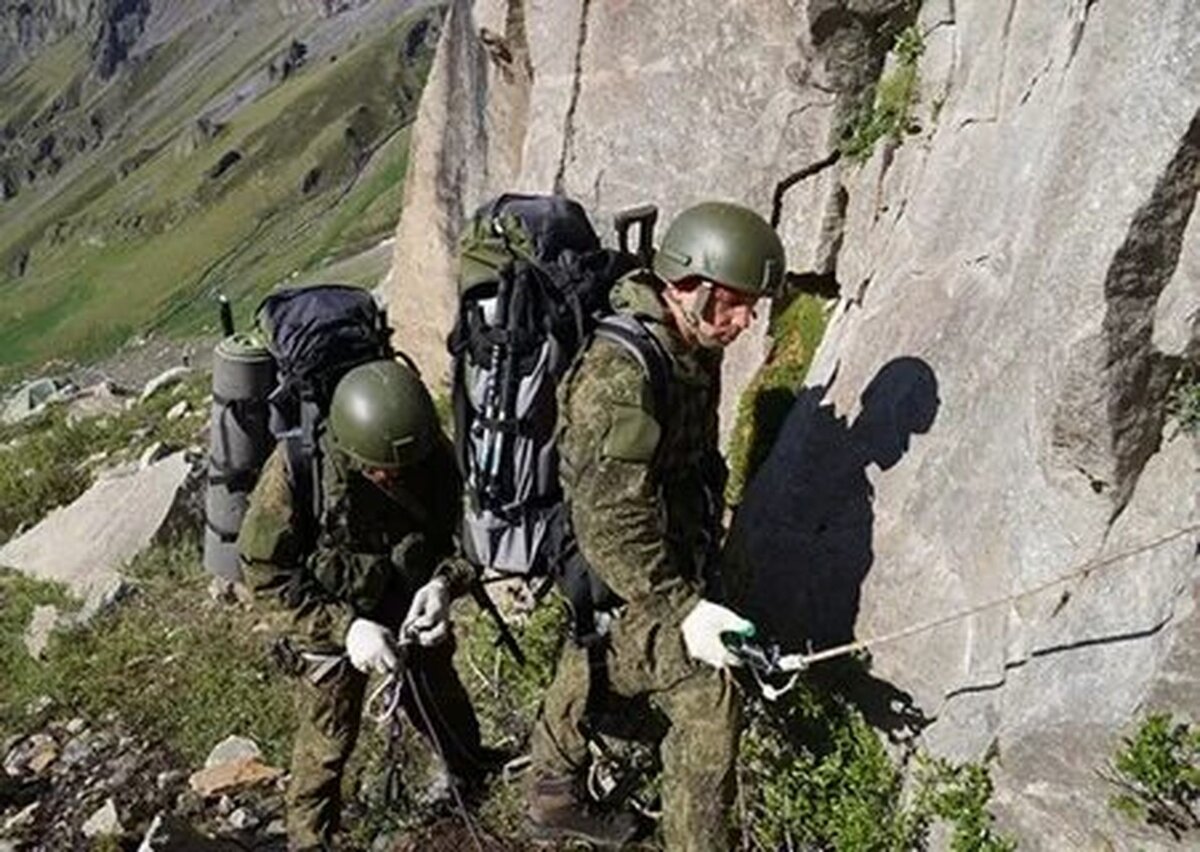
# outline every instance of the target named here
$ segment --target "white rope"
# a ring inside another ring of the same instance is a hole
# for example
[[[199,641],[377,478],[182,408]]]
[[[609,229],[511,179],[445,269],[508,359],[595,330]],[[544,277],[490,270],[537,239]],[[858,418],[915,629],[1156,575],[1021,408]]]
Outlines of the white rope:
[[[1134,548],[1116,554],[1082,563],[1068,573],[1030,588],[889,633],[857,640],[817,652],[791,654],[780,657],[777,664],[778,671],[795,673],[783,687],[775,687],[765,683],[755,674],[765,699],[773,701],[794,687],[799,673],[817,663],[910,638],[965,619],[990,609],[1045,592],[1050,589],[1087,576],[1096,571],[1117,565],[1134,556],[1153,550],[1200,529],[1200,524],[1193,524]]]

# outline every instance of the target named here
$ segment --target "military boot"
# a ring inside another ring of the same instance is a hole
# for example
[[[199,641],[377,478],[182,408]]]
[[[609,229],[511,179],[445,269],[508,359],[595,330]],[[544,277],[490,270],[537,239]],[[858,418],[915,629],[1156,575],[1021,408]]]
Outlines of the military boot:
[[[600,846],[620,846],[636,839],[643,831],[643,820],[632,812],[600,807],[584,794],[577,779],[569,775],[543,775],[534,781],[527,798],[527,814],[534,839],[547,840],[565,837],[578,838]]]

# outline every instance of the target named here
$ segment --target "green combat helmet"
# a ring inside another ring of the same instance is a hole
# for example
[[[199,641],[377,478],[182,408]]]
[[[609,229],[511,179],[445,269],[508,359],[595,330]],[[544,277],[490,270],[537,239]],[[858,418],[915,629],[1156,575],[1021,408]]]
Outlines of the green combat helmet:
[[[429,394],[414,370],[396,361],[382,360],[367,363],[351,369],[337,384],[330,407],[329,427],[334,446],[362,465],[395,470],[419,462],[431,448],[437,428],[437,417]]]
[[[653,270],[663,281],[674,282],[692,276],[699,276],[731,289],[755,296],[768,296],[777,292],[785,271],[785,253],[781,240],[769,224],[755,212],[743,206],[724,202],[705,202],[683,210],[671,223],[654,258]]]

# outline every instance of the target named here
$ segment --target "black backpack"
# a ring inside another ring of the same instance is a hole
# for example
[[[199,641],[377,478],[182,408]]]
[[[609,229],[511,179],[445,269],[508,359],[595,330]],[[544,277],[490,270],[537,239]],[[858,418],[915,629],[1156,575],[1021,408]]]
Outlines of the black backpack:
[[[277,368],[277,383],[270,395],[270,431],[284,448],[296,506],[300,508],[301,541],[314,544],[323,506],[320,482],[322,460],[319,442],[336,384],[352,368],[371,361],[396,357],[385,312],[368,291],[351,286],[331,284],[283,290],[267,296],[256,309],[256,320]]]
[[[455,425],[455,446],[466,492],[462,537],[465,554],[478,568],[504,574],[553,578],[573,606],[576,640],[583,642],[594,633],[593,611],[614,608],[620,601],[587,567],[575,543],[558,478],[558,455],[555,446],[556,388],[592,334],[614,340],[633,354],[646,371],[657,411],[665,406],[670,364],[668,354],[639,321],[612,313],[608,295],[617,278],[639,265],[639,258],[623,248],[629,225],[640,221],[643,252],[648,252],[654,209],[645,208],[618,220],[622,250],[604,249],[581,205],[565,197],[505,194],[482,206],[468,223],[460,243],[459,313],[448,343],[453,360],[452,401]]]

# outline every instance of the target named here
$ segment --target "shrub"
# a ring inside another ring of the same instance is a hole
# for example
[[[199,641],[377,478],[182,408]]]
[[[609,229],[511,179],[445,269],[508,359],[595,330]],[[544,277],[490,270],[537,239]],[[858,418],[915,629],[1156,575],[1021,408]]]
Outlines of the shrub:
[[[1172,388],[1167,398],[1167,413],[1177,421],[1181,430],[1192,437],[1200,434],[1200,376],[1193,369],[1184,369]]]
[[[902,29],[897,35],[892,50],[897,62],[892,70],[880,79],[867,101],[849,123],[842,135],[841,150],[846,157],[862,163],[870,158],[877,143],[887,137],[899,143],[906,135],[919,129],[911,113],[919,94],[918,62],[925,49],[923,35],[915,24]]]
[[[1131,819],[1162,828],[1178,840],[1185,834],[1200,829],[1200,728],[1174,720],[1169,714],[1155,714],[1148,717],[1132,737],[1126,737],[1106,778],[1123,790],[1109,801],[1111,806]]]
[[[933,822],[946,822],[952,831],[951,848],[956,852],[1012,852],[1016,842],[996,834],[987,805],[993,791],[986,763],[957,765],[916,754],[916,771],[907,783],[904,771],[889,756],[878,735],[853,705],[835,692],[802,684],[778,704],[753,707],[742,743],[741,764],[743,835],[748,848],[770,852],[816,848],[863,850],[867,852],[902,852],[924,848]]]

